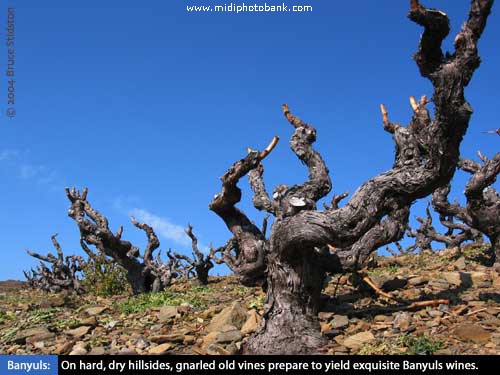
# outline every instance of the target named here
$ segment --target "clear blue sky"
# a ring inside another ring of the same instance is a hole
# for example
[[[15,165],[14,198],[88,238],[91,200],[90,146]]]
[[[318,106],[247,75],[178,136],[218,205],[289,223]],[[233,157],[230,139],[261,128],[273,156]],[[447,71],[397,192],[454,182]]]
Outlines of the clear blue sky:
[[[294,112],[319,130],[316,146],[330,167],[335,192],[354,191],[362,182],[392,166],[394,146],[390,135],[382,130],[379,103],[386,103],[392,120],[406,124],[412,115],[407,97],[433,93],[429,82],[421,77],[412,58],[422,29],[406,19],[410,1],[370,1],[284,0],[289,5],[313,5],[311,13],[187,13],[185,5],[230,3],[218,0],[118,0],[75,2],[48,0],[44,1],[10,1],[16,8],[16,118],[8,119],[4,114],[7,86],[3,73],[6,57],[2,25],[0,148],[0,240],[1,252],[0,279],[22,278],[22,271],[38,263],[24,252],[25,247],[38,252],[52,251],[50,235],[57,232],[65,253],[80,253],[78,228],[67,215],[68,203],[64,193],[64,186],[89,187],[89,201],[109,218],[113,230],[124,224],[124,237],[143,248],[145,235],[130,225],[128,216],[131,212],[155,225],[163,247],[189,252],[189,243],[181,231],[190,222],[203,245],[224,243],[230,235],[221,219],[208,209],[208,203],[220,189],[219,178],[232,163],[246,154],[246,147],[263,148],[275,134],[281,137],[280,144],[265,162],[265,178],[269,191],[277,184],[303,182],[307,172],[288,147],[291,128],[282,117],[280,105],[286,101]],[[479,46],[483,62],[466,93],[475,112],[461,152],[471,158],[479,148],[488,157],[498,151],[500,137],[480,132],[500,127],[498,120],[500,52],[498,48],[500,27],[498,3]],[[427,0],[426,5],[440,8],[450,15],[454,34],[466,17],[469,0]],[[245,189],[241,207],[259,224],[264,216],[253,209],[246,179],[240,185]],[[466,176],[458,171],[453,196],[461,199]],[[422,213],[422,202],[412,209],[412,217]],[[0,10],[1,23],[5,20],[6,4]]]

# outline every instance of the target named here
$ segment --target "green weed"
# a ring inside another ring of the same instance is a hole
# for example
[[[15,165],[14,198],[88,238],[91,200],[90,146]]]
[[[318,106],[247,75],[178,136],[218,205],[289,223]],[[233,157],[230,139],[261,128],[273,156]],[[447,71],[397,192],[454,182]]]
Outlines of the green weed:
[[[411,355],[430,355],[444,347],[444,342],[441,340],[431,338],[426,335],[417,336],[403,335],[397,339],[398,345],[408,348],[406,354]]]
[[[248,304],[248,308],[250,309],[261,310],[264,306],[265,300],[265,296],[263,295],[259,295],[252,299]]]
[[[188,291],[182,293],[174,292],[166,290],[158,293],[148,293],[142,294],[132,297],[126,301],[119,304],[118,309],[125,314],[130,314],[140,312],[152,307],[171,306],[177,306],[185,302],[190,304],[196,308],[202,308],[205,306],[205,302],[195,293]]]
[[[130,286],[127,280],[127,274],[125,270],[113,261],[112,261],[103,254],[98,255],[87,264],[83,271],[83,276],[82,285],[87,292],[94,295],[105,297],[109,297],[130,292]]]

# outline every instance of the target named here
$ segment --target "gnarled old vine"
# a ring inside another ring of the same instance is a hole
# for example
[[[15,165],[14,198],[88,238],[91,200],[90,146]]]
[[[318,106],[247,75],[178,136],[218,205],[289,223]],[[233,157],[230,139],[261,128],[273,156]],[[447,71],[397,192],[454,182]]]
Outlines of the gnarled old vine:
[[[67,290],[81,292],[82,288],[78,273],[81,272],[86,265],[86,261],[82,257],[74,255],[65,256],[57,239],[57,233],[50,237],[57,254],[55,257],[50,251],[47,255],[43,255],[27,250],[29,255],[40,260],[40,264],[37,268],[27,272],[24,270],[24,274],[30,287],[43,290],[49,292],[57,292],[63,290]],[[43,263],[49,263],[50,268]]]
[[[84,189],[81,193],[75,189],[66,189],[66,194],[71,203],[68,215],[75,221],[80,231],[82,248],[89,254],[88,245],[93,245],[101,252],[111,258],[127,271],[127,279],[131,286],[134,294],[152,291],[160,291],[169,285],[173,277],[177,274],[175,268],[179,263],[169,255],[170,261],[165,265],[158,257],[154,258],[153,253],[160,245],[158,238],[152,228],[147,224],[137,222],[134,217],[131,218],[132,224],[146,233],[148,241],[142,257],[138,248],[128,241],[122,239],[123,227],[120,227],[115,234],[110,230],[107,218],[91,206],[87,199],[88,190]]]
[[[475,229],[460,221],[457,221],[455,216],[441,212],[439,214],[440,223],[448,230],[444,233],[438,232],[434,226],[430,210],[430,203],[428,203],[426,209],[426,218],[418,217],[415,219],[421,224],[417,229],[407,228],[407,233],[408,237],[415,238],[414,244],[404,249],[398,241],[395,244],[401,254],[408,254],[417,250],[421,251],[428,250],[432,250],[432,242],[439,242],[444,244],[448,248],[460,247],[466,241],[482,242],[483,238],[483,234],[479,230]],[[387,248],[389,252],[394,253],[391,249]]]
[[[233,249],[233,268],[243,283],[250,284],[267,278],[267,297],[261,329],[250,338],[246,351],[255,354],[302,354],[313,353],[325,343],[320,333],[317,316],[324,272],[347,272],[359,268],[374,250],[402,238],[407,226],[410,207],[415,200],[428,196],[436,189],[447,184],[453,177],[459,157],[459,147],[468,125],[473,110],[464,97],[464,90],[481,62],[477,52],[477,43],[482,33],[494,0],[474,0],[467,20],[455,39],[455,53],[445,55],[441,49],[442,42],[449,32],[449,20],[445,13],[424,7],[416,0],[412,0],[409,18],[425,28],[418,50],[414,57],[422,75],[430,80],[434,88],[432,100],[435,106],[435,114],[433,119],[426,107],[428,101],[425,96],[418,102],[412,97],[413,118],[407,127],[391,122],[383,104],[382,109],[384,129],[393,135],[396,146],[395,162],[391,169],[371,179],[358,188],[347,204],[339,208],[336,203],[324,211],[317,211],[316,203],[330,192],[332,185],[327,168],[321,156],[313,147],[317,134],[316,129],[293,115],[285,104],[282,109],[288,121],[295,129],[290,142],[293,152],[309,169],[309,179],[304,183],[291,186],[279,185],[271,198],[265,189],[262,162],[277,144],[277,136],[263,152],[250,150],[247,156],[233,164],[222,178],[222,191],[215,196],[209,207],[222,218],[233,235],[227,246],[226,255]],[[236,205],[241,199],[241,191],[237,186],[238,181],[247,173],[254,193],[254,206],[275,216],[269,239],[249,219]],[[333,254],[330,247],[337,249]]]
[[[461,221],[467,226],[483,233],[490,239],[494,265],[500,271],[500,197],[498,193],[491,185],[494,184],[500,171],[500,153],[496,154],[493,159],[489,159],[479,152],[479,156],[483,163],[482,165],[472,160],[466,159],[460,159],[458,165],[460,169],[472,174],[465,188],[465,194],[467,201],[465,208],[458,203],[449,203],[448,198],[450,190],[449,184],[436,190],[433,195],[433,205],[436,211],[443,215],[455,217]]]

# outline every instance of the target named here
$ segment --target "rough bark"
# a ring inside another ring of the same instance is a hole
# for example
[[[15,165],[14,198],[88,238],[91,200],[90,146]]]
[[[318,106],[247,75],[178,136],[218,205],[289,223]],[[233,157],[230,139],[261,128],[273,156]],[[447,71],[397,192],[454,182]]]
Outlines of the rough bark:
[[[473,230],[479,231],[487,236],[491,242],[492,252],[494,257],[493,261],[497,263],[495,267],[499,267],[500,251],[500,198],[498,193],[491,185],[495,183],[497,177],[500,172],[500,153],[496,154],[493,159],[489,159],[479,153],[480,158],[483,162],[482,165],[474,161],[467,159],[460,159],[458,167],[472,175],[467,184],[464,192],[467,202],[465,208],[456,202],[450,204],[448,197],[450,190],[450,185],[447,185],[435,191],[433,195],[433,205],[435,210],[444,216],[455,217],[460,220]]]
[[[382,109],[384,129],[393,135],[396,146],[396,157],[392,169],[373,178],[358,188],[347,204],[340,208],[334,204],[325,211],[316,211],[316,202],[328,194],[332,187],[327,167],[320,155],[312,146],[316,138],[316,129],[291,114],[287,106],[282,107],[285,117],[295,129],[290,142],[292,150],[309,170],[309,179],[305,183],[292,186],[279,185],[270,199],[263,181],[262,160],[268,155],[272,146],[261,152],[250,150],[247,156],[233,165],[222,178],[222,192],[216,196],[209,207],[222,218],[234,236],[229,246],[239,251],[237,271],[244,268],[246,272],[239,273],[243,280],[260,278],[267,265],[267,297],[261,329],[248,342],[247,352],[254,354],[301,354],[314,353],[323,342],[317,318],[321,288],[325,272],[346,272],[358,269],[377,248],[398,240],[403,236],[407,226],[410,206],[415,200],[428,196],[438,187],[446,185],[452,179],[459,157],[459,146],[468,126],[472,110],[464,97],[464,91],[480,61],[477,52],[476,44],[483,30],[493,1],[473,0],[469,18],[455,40],[455,53],[443,55],[440,44],[449,32],[448,17],[442,12],[426,9],[416,1],[412,0],[409,18],[425,28],[415,59],[422,75],[430,80],[434,87],[435,115],[432,119],[426,107],[428,100],[424,96],[418,103],[411,97],[413,116],[408,128],[391,122],[383,104]],[[267,241],[261,232],[236,205],[241,200],[241,191],[237,186],[239,179],[247,174],[254,193],[253,206],[276,216]],[[333,254],[329,251],[332,246],[337,249]]]
[[[149,225],[137,222],[135,218],[131,218],[133,225],[145,232],[148,238],[148,242],[142,257],[142,263],[139,249],[128,241],[120,239],[124,230],[122,226],[115,234],[110,230],[107,218],[91,206],[87,199],[87,188],[81,193],[74,189],[66,189],[66,194],[71,203],[68,214],[77,224],[79,228],[82,246],[85,250],[91,244],[107,256],[111,258],[127,271],[127,279],[131,286],[134,294],[160,291],[167,287],[171,279],[170,275],[166,274],[168,270],[160,260],[153,258],[153,253],[160,245],[159,240],[153,230]]]
[[[31,256],[41,260],[40,265],[36,270],[32,270],[24,273],[29,285],[34,288],[52,292],[57,292],[63,289],[70,290],[82,293],[82,289],[78,273],[82,271],[86,264],[83,258],[79,256],[73,255],[65,257],[61,247],[57,240],[57,233],[50,238],[57,253],[55,257],[50,251],[47,255],[43,255],[27,250],[27,253]],[[46,266],[43,262],[48,263],[50,268]]]

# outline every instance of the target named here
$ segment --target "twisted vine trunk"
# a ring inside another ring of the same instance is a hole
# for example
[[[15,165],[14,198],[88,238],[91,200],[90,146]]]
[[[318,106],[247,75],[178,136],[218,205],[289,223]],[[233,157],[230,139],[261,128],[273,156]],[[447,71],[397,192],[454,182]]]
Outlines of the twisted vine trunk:
[[[332,186],[328,169],[320,155],[312,146],[316,139],[316,129],[290,113],[287,105],[283,106],[284,116],[295,129],[290,141],[291,149],[309,170],[308,181],[292,186],[280,185],[275,188],[271,199],[264,187],[262,162],[276,146],[277,136],[263,152],[249,149],[248,155],[232,165],[222,178],[222,191],[215,197],[208,207],[222,218],[234,236],[223,249],[223,258],[244,283],[251,283],[267,276],[267,297],[261,329],[250,338],[246,351],[251,354],[315,354],[324,342],[320,332],[317,314],[325,272],[350,272],[360,268],[372,253],[380,247],[401,239],[408,225],[410,207],[415,200],[426,197],[438,188],[447,185],[453,176],[459,159],[459,148],[473,111],[464,96],[464,91],[480,61],[477,51],[477,43],[482,33],[492,6],[493,0],[473,0],[468,19],[455,39],[455,55],[443,54],[440,45],[449,32],[449,20],[445,13],[432,9],[426,9],[416,0],[411,0],[410,19],[425,28],[415,59],[422,75],[430,80],[434,87],[435,116],[433,120],[426,106],[430,102],[424,95],[418,103],[412,96],[409,100],[414,113],[410,124],[406,127],[390,121],[385,106],[381,106],[384,130],[392,134],[397,148],[393,168],[371,179],[359,187],[346,205],[340,208],[337,203],[347,195],[333,196],[331,205],[324,211],[317,211],[316,203],[330,193]],[[253,203],[256,208],[276,216],[269,239],[235,206],[241,199],[241,191],[237,186],[239,179],[247,174],[254,194]]]
[[[467,202],[465,207],[456,202],[451,204],[448,199],[451,188],[449,184],[436,190],[433,194],[433,205],[436,211],[443,215],[447,215],[451,217],[455,217],[463,222],[471,230],[479,231],[488,237],[491,243],[491,250],[493,257],[494,268],[500,269],[500,194],[492,187],[500,173],[500,153],[498,153],[490,160],[480,152],[478,152],[482,164],[476,162],[472,160],[461,158],[458,164],[459,168],[471,174],[471,177],[468,182],[464,191]]]
[[[110,230],[107,218],[91,206],[87,199],[88,188],[80,192],[74,189],[66,189],[66,194],[71,204],[68,214],[76,223],[80,231],[80,244],[89,256],[92,252],[88,246],[93,245],[103,254],[111,258],[127,271],[127,280],[134,294],[149,292],[158,292],[168,286],[172,278],[173,268],[178,264],[172,261],[167,264],[163,264],[158,255],[155,261],[152,253],[161,245],[152,227],[144,223],[137,222],[134,217],[131,217],[132,224],[143,231],[147,236],[148,242],[141,257],[140,250],[130,242],[122,239],[123,227],[120,227],[115,234]]]
[[[252,339],[249,343],[247,351],[253,354],[311,354],[311,348],[318,349],[326,344],[325,338],[321,335],[318,317],[320,306],[320,297],[325,276],[325,269],[319,256],[311,256],[315,249],[304,249],[291,258],[287,257],[273,256],[268,257],[268,286],[264,317],[265,325]],[[274,254],[272,245],[270,254]],[[293,253],[284,249],[284,253]],[[280,222],[274,225],[279,226]]]

